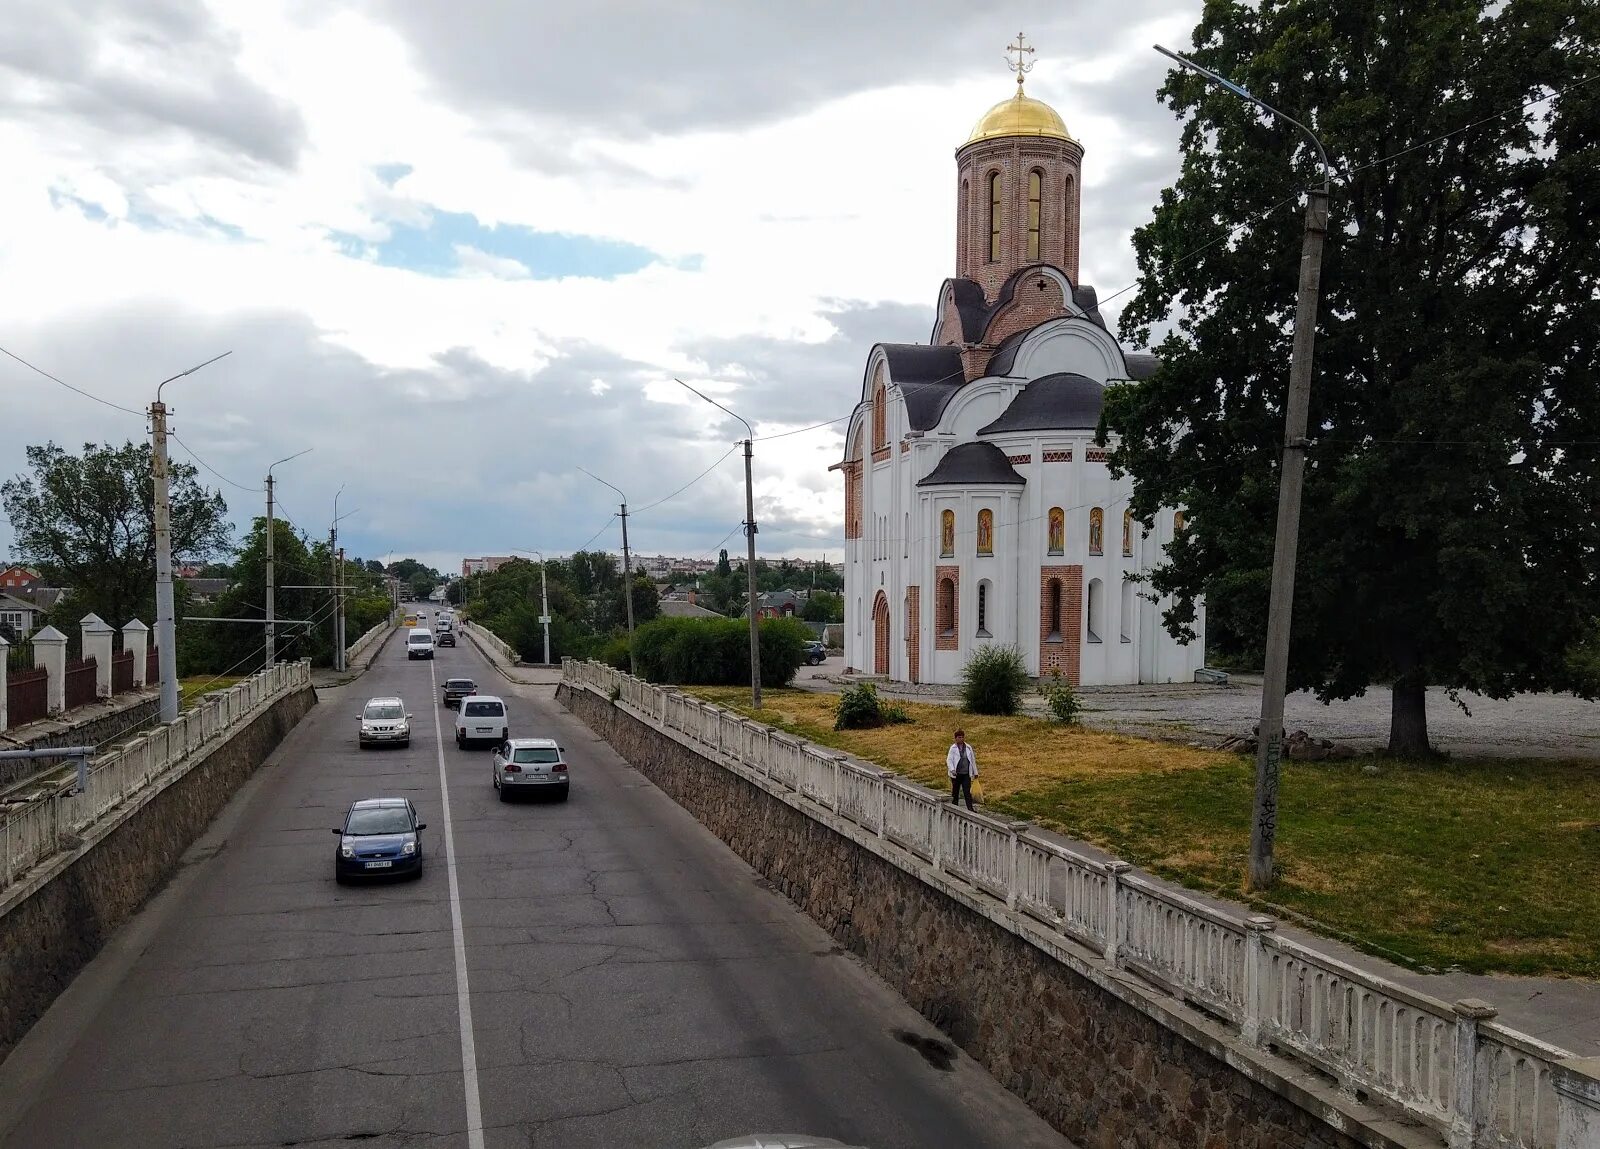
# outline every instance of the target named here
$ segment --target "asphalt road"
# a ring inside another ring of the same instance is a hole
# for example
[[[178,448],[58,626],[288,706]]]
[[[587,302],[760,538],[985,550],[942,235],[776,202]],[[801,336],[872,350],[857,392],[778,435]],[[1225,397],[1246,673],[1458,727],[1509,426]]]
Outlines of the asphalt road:
[[[507,684],[469,643],[410,664],[393,641],[367,675],[329,692],[188,854],[178,875],[81,975],[0,1068],[0,1141],[9,1146],[311,1146],[341,1144],[639,1149],[690,1149],[751,1132],[802,1132],[878,1149],[1068,1146],[967,1057],[922,1043],[938,1033],[720,843],[555,704],[548,689]],[[570,801],[500,803],[490,785],[489,753],[457,751],[437,684],[463,672],[508,701],[513,734],[554,734],[568,749],[573,778]],[[428,822],[422,880],[351,888],[332,881],[332,828],[351,799],[377,795],[408,795]],[[400,694],[415,715],[410,749],[358,750],[355,714],[369,695]]]

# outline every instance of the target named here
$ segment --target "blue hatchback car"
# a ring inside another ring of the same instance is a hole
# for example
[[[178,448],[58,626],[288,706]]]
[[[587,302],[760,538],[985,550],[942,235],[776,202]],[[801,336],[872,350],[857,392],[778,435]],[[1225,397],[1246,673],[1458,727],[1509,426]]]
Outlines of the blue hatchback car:
[[[373,877],[403,874],[420,878],[424,861],[420,831],[425,828],[409,798],[373,798],[355,801],[350,807],[341,826],[332,829],[341,838],[335,858],[335,877],[340,883],[355,877]]]

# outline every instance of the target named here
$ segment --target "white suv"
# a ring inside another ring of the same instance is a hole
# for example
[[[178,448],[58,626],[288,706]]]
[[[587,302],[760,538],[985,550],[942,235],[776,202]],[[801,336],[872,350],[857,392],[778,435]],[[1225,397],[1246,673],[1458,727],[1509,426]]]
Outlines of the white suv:
[[[475,742],[490,741],[504,743],[509,737],[509,720],[505,703],[498,696],[472,695],[461,699],[455,718],[455,737],[458,748],[465,748]]]
[[[408,660],[423,658],[431,660],[434,656],[434,643],[432,633],[425,628],[419,627],[409,630],[407,640],[407,654]]]
[[[379,697],[369,699],[359,716],[360,723],[358,741],[359,747],[364,748],[370,745],[397,745],[405,747],[410,745],[409,721],[412,715],[406,711],[403,701],[397,697]]]

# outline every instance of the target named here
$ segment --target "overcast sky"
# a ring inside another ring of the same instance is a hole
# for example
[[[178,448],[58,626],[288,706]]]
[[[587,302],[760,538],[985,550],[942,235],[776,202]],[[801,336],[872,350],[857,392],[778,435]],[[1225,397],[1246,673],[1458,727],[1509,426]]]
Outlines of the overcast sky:
[[[1130,236],[1178,170],[1177,123],[1154,97],[1165,70],[1151,43],[1188,44],[1200,0],[970,4],[967,0],[555,2],[322,0],[5,0],[0,18],[0,346],[117,405],[144,409],[158,380],[227,349],[232,356],[167,388],[178,457],[199,454],[241,525],[261,510],[260,480],[273,459],[314,448],[277,471],[282,508],[300,528],[324,536],[340,484],[341,540],[362,557],[414,555],[452,570],[464,555],[620,545],[613,493],[577,470],[582,465],[628,492],[631,542],[639,553],[713,554],[744,517],[739,456],[734,453],[686,492],[646,509],[716,464],[740,428],[672,383],[673,374],[713,393],[769,436],[847,415],[873,342],[926,340],[938,286],[954,267],[954,151],[986,108],[1014,90],[1002,51],[1020,26],[1039,49],[1027,91],[1055,106],[1084,147],[1082,273],[1106,297],[1133,278]],[[757,515],[763,554],[841,554],[840,424],[756,444]],[[80,397],[0,357],[0,474],[22,471],[25,444],[139,438],[145,421]],[[0,516],[0,557],[12,539]]]

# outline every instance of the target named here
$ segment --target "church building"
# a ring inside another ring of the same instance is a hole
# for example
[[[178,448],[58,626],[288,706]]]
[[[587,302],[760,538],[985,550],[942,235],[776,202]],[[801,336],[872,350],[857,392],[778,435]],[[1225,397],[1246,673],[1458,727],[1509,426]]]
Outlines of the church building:
[[[915,683],[956,683],[973,651],[991,643],[1015,646],[1034,676],[1058,671],[1071,683],[1086,685],[1191,681],[1203,662],[1203,605],[1196,623],[1197,641],[1183,645],[1169,636],[1137,575],[1152,568],[1184,522],[1181,510],[1164,510],[1146,532],[1128,511],[1132,479],[1112,479],[1095,439],[1105,384],[1146,377],[1157,368],[1154,355],[1123,350],[1100,316],[1095,290],[1078,280],[1082,149],[1054,108],[1023,93],[1026,46],[1017,38],[1017,92],[985,113],[957,153],[956,275],[942,284],[928,344],[876,344],[866,360],[861,399],[846,429],[845,478],[845,657],[851,671]]]

